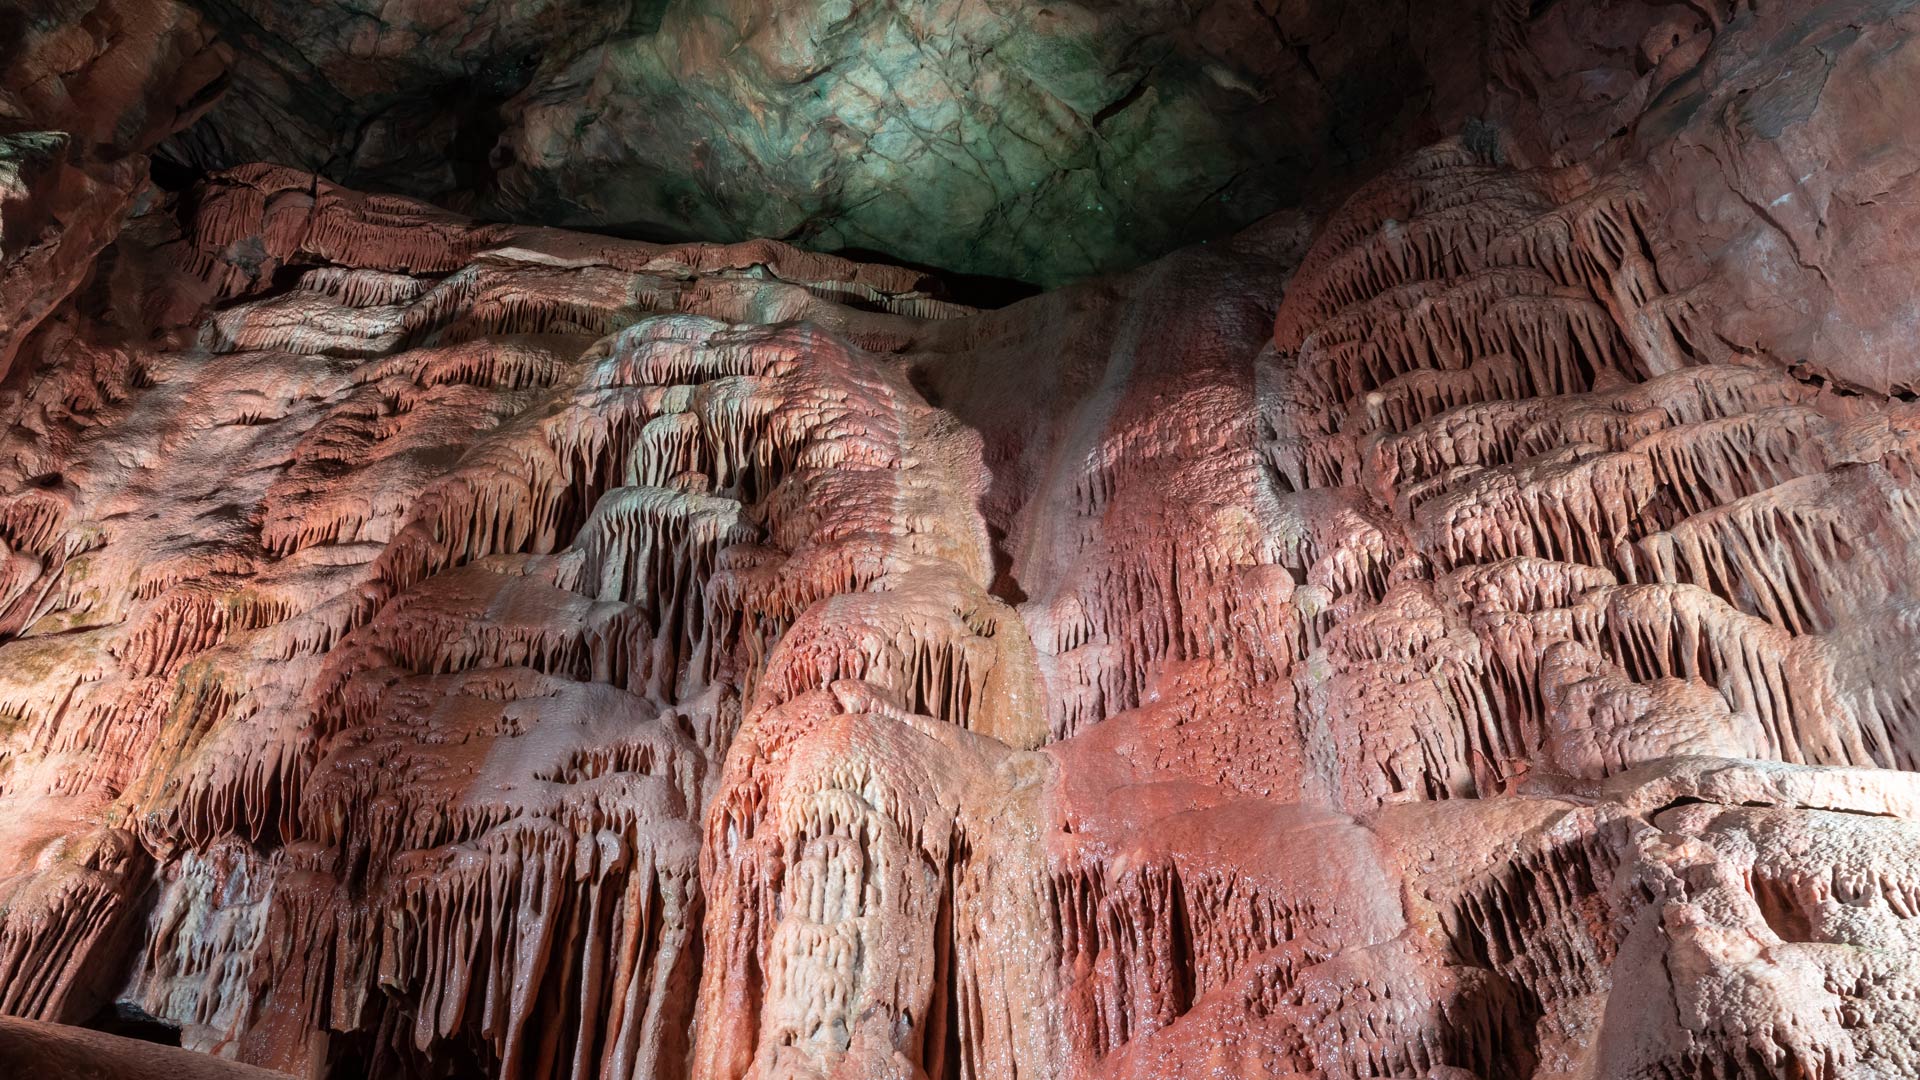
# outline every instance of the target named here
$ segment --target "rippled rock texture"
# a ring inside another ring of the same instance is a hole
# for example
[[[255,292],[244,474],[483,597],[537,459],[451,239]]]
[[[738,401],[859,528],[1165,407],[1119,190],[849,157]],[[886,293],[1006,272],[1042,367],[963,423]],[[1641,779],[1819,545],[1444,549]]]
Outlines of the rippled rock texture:
[[[663,245],[476,220],[274,165],[242,165],[174,194],[139,182],[144,128],[97,140],[8,137],[7,270],[31,281],[0,406],[0,1013],[81,1022],[109,1003],[177,1028],[185,1047],[296,1075],[754,1078],[1270,1077],[1591,1080],[1882,1078],[1920,1073],[1919,417],[1911,398],[1920,22],[1907,5],[1559,5],[1499,9],[1484,114],[1466,134],[1399,157],[1325,214],[1284,213],[1226,240],[990,312],[953,305],[918,273],[761,242]],[[6,1021],[0,1054],[152,1070],[106,1038]],[[110,212],[47,212],[109,160],[133,163]],[[219,58],[185,15],[157,38],[99,33],[95,56],[148,39]],[[184,125],[202,98],[121,77],[116,102],[166,100]]]

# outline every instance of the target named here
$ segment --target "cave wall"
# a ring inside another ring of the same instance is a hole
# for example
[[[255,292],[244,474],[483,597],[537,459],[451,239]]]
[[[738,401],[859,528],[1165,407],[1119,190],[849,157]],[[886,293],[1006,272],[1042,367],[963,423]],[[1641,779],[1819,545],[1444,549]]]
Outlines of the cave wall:
[[[181,7],[127,35],[106,5],[54,71],[115,73],[88,109],[168,116],[64,141],[10,134],[6,233],[15,356],[0,385],[0,807],[0,1013],[74,1023],[112,1002],[177,1027],[186,1048],[299,1075],[575,1077],[1889,1077],[1920,1069],[1916,942],[1915,421],[1903,334],[1913,302],[1915,17],[1909,4],[1561,4],[1495,9],[1481,109],[1458,135],[1391,158],[1324,212],[1310,205],[1129,271],[983,312],[942,300],[924,274],[761,242],[662,244],[491,222],[269,164],[239,165],[178,191],[140,183],[141,154],[198,115],[219,65],[154,67],[151,55],[220,57],[208,24]],[[0,1052],[59,1030],[6,1023]],[[16,64],[8,102],[47,81]]]

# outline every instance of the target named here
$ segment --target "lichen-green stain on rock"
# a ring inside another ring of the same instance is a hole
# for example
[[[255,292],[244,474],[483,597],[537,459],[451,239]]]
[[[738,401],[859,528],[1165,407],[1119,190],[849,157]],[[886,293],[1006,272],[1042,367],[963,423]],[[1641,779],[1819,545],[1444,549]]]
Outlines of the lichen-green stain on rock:
[[[665,237],[781,237],[815,249],[861,249],[947,270],[1051,284],[1135,265],[1176,246],[1229,231],[1349,170],[1369,143],[1395,138],[1432,87],[1428,55],[1444,60],[1445,79],[1477,79],[1479,42],[1458,40],[1440,16],[1317,0],[1268,13],[1262,0],[1030,4],[988,0],[879,3],[872,0],[704,0],[645,4],[622,17],[582,0],[505,0],[474,20],[387,22],[348,36],[327,20],[268,0],[227,0],[228,25],[280,43],[244,52],[233,95],[177,153],[210,167],[261,158],[318,169],[361,187],[389,187],[488,215]],[[1342,99],[1354,85],[1371,88],[1359,105]],[[315,123],[328,106],[345,114]]]

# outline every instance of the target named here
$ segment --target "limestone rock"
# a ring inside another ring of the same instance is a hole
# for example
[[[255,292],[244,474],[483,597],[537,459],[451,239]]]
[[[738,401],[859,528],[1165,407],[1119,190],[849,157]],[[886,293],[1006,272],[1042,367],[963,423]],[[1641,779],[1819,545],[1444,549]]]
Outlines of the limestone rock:
[[[34,1075],[93,1080],[271,1080],[283,1074],[87,1030],[0,1017],[0,1063],[13,1075]]]
[[[50,1029],[118,1003],[177,1028],[185,1048],[295,1075],[774,1078],[1195,1077],[1876,1080],[1920,1071],[1920,681],[1920,420],[1896,332],[1917,295],[1906,225],[1915,138],[1908,5],[1561,4],[1498,6],[1484,118],[1463,134],[1393,158],[1328,208],[1286,211],[1232,237],[990,311],[942,300],[927,274],[764,241],[665,244],[480,219],[267,163],[217,171],[187,189],[111,188],[124,223],[55,256],[40,227],[96,178],[59,138],[9,136],[6,279],[46,285],[0,394],[0,1012],[0,1054],[157,1071],[105,1037]]]
[[[1246,0],[1007,3],[990,0],[897,4],[858,0],[717,0],[607,4],[560,0],[481,4],[474,16],[449,3],[385,5],[224,0],[204,7],[241,46],[233,92],[170,152],[206,168],[267,159],[316,171],[353,186],[399,191],[514,220],[713,240],[774,236],[812,248],[864,250],[952,271],[1049,284],[1133,266],[1197,238],[1223,235],[1352,171],[1361,161],[1457,123],[1479,88],[1484,16],[1465,0],[1410,6]]]
[[[114,239],[146,175],[144,150],[193,121],[211,103],[225,79],[225,51],[191,10],[170,0],[60,0],[28,10],[0,9],[0,113],[0,375],[8,369],[23,340],[67,298],[91,272],[96,258]]]

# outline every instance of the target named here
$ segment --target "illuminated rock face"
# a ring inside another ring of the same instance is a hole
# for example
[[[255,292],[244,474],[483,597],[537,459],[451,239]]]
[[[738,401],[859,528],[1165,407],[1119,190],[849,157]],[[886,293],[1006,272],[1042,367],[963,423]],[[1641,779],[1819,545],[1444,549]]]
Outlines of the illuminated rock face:
[[[1403,150],[1455,126],[1480,86],[1484,0],[1434,0],[1416,5],[1240,0],[1057,0],[1046,4],[976,0],[894,3],[877,0],[496,0],[490,3],[224,0],[201,5],[238,46],[233,92],[166,153],[212,169],[263,159],[306,168],[353,187],[412,194],[515,220],[712,241],[774,236],[820,250],[858,249],[946,270],[1049,285],[1134,266],[1180,246],[1230,232],[1352,174],[1372,154]]]
[[[1920,444],[1911,365],[1893,345],[1913,308],[1915,24],[1905,9],[1859,3],[1798,12],[1560,4],[1508,16],[1488,129],[1404,156],[1324,215],[1284,214],[1224,242],[990,312],[939,301],[919,274],[759,243],[661,246],[468,219],[264,164],[219,173],[180,197],[128,184],[107,253],[8,264],[49,287],[23,312],[0,404],[0,1014],[72,1023],[115,1001],[179,1028],[185,1047],[305,1076],[754,1077],[1883,1078],[1920,1072],[1920,743],[1915,676]],[[191,1067],[51,1026],[0,1022],[0,1060],[96,1060],[107,1076]],[[14,136],[27,211],[87,188],[57,143]]]

